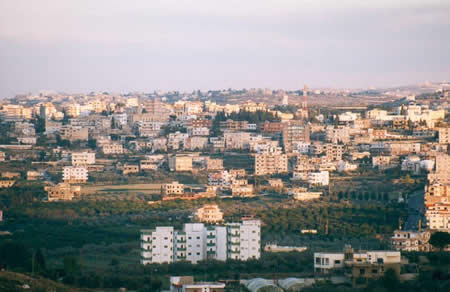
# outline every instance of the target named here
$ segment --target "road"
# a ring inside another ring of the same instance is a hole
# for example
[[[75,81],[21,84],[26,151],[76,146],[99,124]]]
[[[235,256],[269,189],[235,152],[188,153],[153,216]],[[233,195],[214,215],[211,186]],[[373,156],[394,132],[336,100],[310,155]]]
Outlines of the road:
[[[404,230],[418,230],[418,226],[420,218],[422,221],[422,225],[425,221],[424,220],[424,191],[416,191],[409,196],[408,203],[408,216],[407,220],[404,225]]]

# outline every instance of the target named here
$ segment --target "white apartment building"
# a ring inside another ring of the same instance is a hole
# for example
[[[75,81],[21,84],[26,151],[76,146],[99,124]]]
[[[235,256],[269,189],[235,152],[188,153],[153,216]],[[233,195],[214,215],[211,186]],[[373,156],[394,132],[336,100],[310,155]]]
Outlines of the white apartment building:
[[[156,230],[141,230],[141,263],[145,265],[151,263],[174,263],[174,245],[175,233],[173,227],[156,227]]]
[[[209,132],[209,128],[203,127],[192,127],[188,128],[188,132],[187,130],[189,136],[209,136],[210,130]]]
[[[329,184],[329,172],[327,171],[320,171],[318,172],[312,172],[308,173],[307,178],[309,184],[314,185],[320,185],[325,186]]]
[[[258,220],[245,220],[241,223],[233,223],[227,224],[228,244],[228,258],[231,259],[245,261],[251,259],[259,259],[261,254],[260,242],[261,234],[261,222]]]
[[[401,260],[401,256],[400,251],[368,251],[356,253],[350,248],[346,247],[343,252],[334,253],[330,253],[324,252],[314,253],[314,268],[315,272],[326,273],[332,270],[344,268],[346,265],[350,266],[360,264],[400,264]]]
[[[82,166],[86,165],[95,164],[95,153],[93,152],[74,152],[72,153],[71,154],[71,161],[73,166]]]
[[[172,227],[157,227],[153,230],[141,230],[141,264],[158,263],[170,263],[180,261],[187,261],[195,264],[202,260],[213,259],[224,261],[228,259],[242,260],[257,259],[260,257],[260,220],[245,220],[241,223],[231,223],[224,226],[206,226],[202,223],[191,223],[185,224],[182,231],[177,231]]]
[[[350,142],[349,126],[327,126],[326,129],[326,137],[327,141],[334,143],[343,142],[341,143],[346,143]]]
[[[83,167],[77,167],[67,166],[63,168],[63,178],[64,182],[71,183],[85,183],[88,179],[88,172],[87,168]]]
[[[114,113],[112,116],[112,117],[114,120],[114,126],[122,127],[127,125],[128,119],[128,115],[125,113]]]

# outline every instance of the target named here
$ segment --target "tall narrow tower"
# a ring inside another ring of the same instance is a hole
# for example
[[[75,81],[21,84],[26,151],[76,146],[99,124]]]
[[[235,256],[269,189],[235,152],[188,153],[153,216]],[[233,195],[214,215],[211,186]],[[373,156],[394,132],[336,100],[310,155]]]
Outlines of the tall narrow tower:
[[[302,110],[302,117],[303,119],[307,119],[308,117],[307,97],[307,85],[304,85],[303,92]]]

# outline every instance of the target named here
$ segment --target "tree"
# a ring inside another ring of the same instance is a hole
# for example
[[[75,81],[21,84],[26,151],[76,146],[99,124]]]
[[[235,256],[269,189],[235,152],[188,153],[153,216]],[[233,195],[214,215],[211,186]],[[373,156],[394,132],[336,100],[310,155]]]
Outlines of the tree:
[[[433,247],[437,248],[441,251],[448,245],[450,244],[450,234],[447,232],[436,232],[431,235],[429,242]]]
[[[46,263],[45,258],[40,249],[39,247],[35,252],[33,260],[33,268],[32,266],[33,272],[39,273],[38,274],[46,271]]]
[[[70,275],[73,276],[73,274],[77,274],[81,269],[80,265],[78,262],[77,258],[76,258],[72,256],[67,256],[69,257],[65,257],[63,261],[64,266],[64,270],[66,274],[66,275]]]
[[[28,270],[30,266],[29,267],[31,257],[27,249],[21,244],[11,241],[9,241],[4,243],[4,244],[0,246],[0,265],[9,268],[20,268]]]

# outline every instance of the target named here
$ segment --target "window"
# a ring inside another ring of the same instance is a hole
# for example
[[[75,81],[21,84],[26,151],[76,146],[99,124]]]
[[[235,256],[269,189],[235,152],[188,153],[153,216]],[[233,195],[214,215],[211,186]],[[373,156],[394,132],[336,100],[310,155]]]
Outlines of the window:
[[[360,271],[360,275],[365,275],[365,269],[360,269],[359,273]]]
[[[317,257],[315,260],[315,263],[319,265],[321,264],[321,258]]]
[[[378,258],[377,261],[378,264],[383,264],[384,262],[383,258]]]
[[[340,264],[342,262],[340,260],[336,260],[335,259],[334,264]]]
[[[378,270],[376,269],[372,269],[371,273],[372,271],[372,274],[377,274],[378,272]]]

